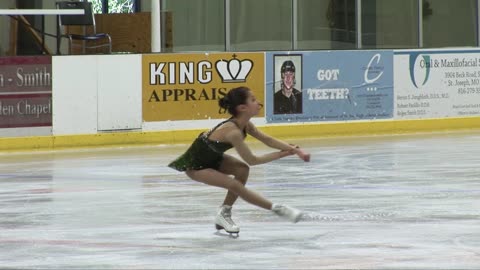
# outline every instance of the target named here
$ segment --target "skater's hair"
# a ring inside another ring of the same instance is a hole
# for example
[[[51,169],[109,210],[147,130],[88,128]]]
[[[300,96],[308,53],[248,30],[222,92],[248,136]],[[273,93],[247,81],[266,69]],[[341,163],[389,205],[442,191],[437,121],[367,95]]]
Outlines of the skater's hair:
[[[240,87],[234,88],[229,91],[225,96],[219,99],[218,103],[220,107],[227,111],[233,116],[237,116],[238,112],[237,113],[236,107],[239,105],[246,104],[247,100],[250,90],[248,87],[242,86]]]

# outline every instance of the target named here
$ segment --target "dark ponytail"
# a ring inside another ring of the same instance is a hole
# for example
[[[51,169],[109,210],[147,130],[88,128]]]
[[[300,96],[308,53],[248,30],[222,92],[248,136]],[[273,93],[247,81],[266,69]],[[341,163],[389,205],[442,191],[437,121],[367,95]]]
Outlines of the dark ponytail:
[[[228,111],[232,116],[236,116],[237,112],[236,107],[239,105],[246,104],[248,96],[249,91],[251,90],[247,87],[242,87],[244,86],[240,87],[239,87],[231,89],[225,96],[219,99],[218,103],[220,107],[224,109],[224,111]]]
[[[225,109],[226,112],[230,106],[230,101],[227,95],[224,96],[218,100],[218,104],[221,108]]]

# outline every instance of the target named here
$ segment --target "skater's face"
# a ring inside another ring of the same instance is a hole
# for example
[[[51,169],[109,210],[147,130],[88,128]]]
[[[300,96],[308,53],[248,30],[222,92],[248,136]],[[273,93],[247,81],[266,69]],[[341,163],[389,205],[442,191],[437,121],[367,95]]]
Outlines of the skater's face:
[[[249,91],[247,99],[245,105],[245,110],[250,116],[254,116],[258,114],[263,106],[263,105],[259,103],[255,96]]]

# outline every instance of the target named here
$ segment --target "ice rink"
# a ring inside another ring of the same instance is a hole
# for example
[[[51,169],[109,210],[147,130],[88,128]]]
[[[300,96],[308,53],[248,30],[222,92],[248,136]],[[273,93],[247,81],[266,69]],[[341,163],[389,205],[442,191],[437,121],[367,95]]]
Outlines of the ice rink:
[[[480,269],[480,132],[290,140],[312,152],[312,162],[305,163],[293,156],[267,164],[252,167],[248,186],[278,203],[285,203],[306,211],[305,219],[294,225],[265,210],[250,205],[240,200],[234,205],[233,218],[241,228],[240,237],[234,238],[214,229],[213,219],[226,191],[189,180],[185,175],[168,168],[166,164],[184,151],[188,145],[151,146],[7,153],[0,153],[0,268],[37,269],[346,269]],[[270,150],[260,144],[251,143],[254,153],[265,153]]]

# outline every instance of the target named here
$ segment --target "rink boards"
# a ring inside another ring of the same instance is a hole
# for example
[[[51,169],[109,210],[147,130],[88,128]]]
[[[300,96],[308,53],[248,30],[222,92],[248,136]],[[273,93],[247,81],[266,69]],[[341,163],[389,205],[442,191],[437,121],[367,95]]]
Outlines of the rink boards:
[[[218,100],[232,87],[243,86],[250,87],[258,100],[265,105],[258,117],[251,120],[261,129],[274,136],[285,138],[407,133],[480,128],[480,74],[477,70],[480,64],[479,50],[468,49],[428,50],[325,51],[287,52],[160,54],[138,55],[104,55],[0,58],[0,150],[42,149],[133,144],[159,144],[188,143],[201,132],[229,116],[218,110]],[[292,61],[296,67],[296,87],[302,91],[302,110],[291,114],[274,114],[273,94],[279,90],[281,78],[281,65],[286,61]]]
[[[284,139],[315,138],[331,136],[352,136],[416,133],[450,131],[470,129],[480,129],[480,118],[474,117],[467,118],[432,119],[418,120],[376,121],[370,121],[347,123],[326,123],[287,125],[278,125],[260,126],[259,128],[270,135]],[[86,135],[40,136],[33,136],[13,138],[0,138],[0,150],[7,151],[29,150],[36,149],[55,149],[73,147],[93,147],[148,144],[181,144],[190,143],[201,132],[206,129],[189,129],[187,130],[180,130],[148,132],[123,132]]]

